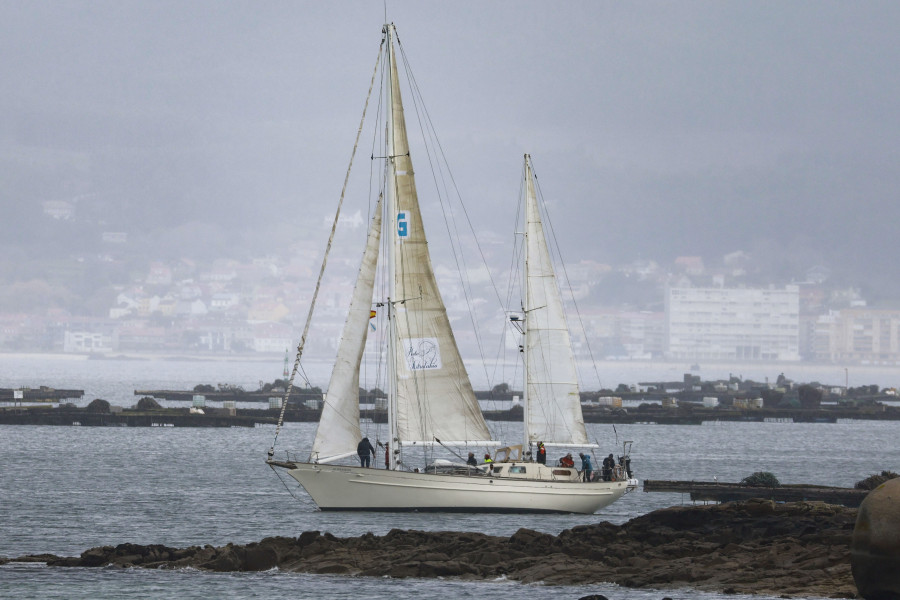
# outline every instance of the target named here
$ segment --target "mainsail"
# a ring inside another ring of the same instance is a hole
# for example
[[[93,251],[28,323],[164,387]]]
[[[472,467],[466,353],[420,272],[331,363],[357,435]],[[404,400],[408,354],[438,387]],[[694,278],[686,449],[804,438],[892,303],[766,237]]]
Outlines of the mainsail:
[[[396,436],[402,442],[425,441],[463,441],[490,440],[490,434],[476,399],[456,343],[436,281],[422,223],[409,148],[392,37],[389,45],[390,57],[391,125],[389,131],[389,153],[391,164],[392,203],[388,207],[393,234],[391,246],[393,267],[392,316],[396,340],[394,351],[396,378],[394,385]]]
[[[356,453],[356,448],[361,438],[359,407],[359,371],[367,336],[381,235],[382,215],[382,202],[379,198],[368,234],[367,242],[338,349],[314,442],[312,447],[310,460],[314,462],[328,462]]]
[[[526,333],[525,339],[526,393],[525,435],[528,442],[587,445],[588,441],[581,409],[577,373],[562,301],[546,240],[536,197],[530,156],[525,156],[526,218],[525,253],[525,311]]]

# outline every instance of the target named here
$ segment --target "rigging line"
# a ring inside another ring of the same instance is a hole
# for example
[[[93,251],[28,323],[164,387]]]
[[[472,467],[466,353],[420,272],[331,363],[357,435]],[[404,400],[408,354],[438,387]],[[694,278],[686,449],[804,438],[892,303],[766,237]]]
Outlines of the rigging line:
[[[299,501],[309,506],[315,506],[315,504],[311,502],[309,497],[305,498],[294,493],[294,490],[288,486],[281,474],[274,466],[271,466],[272,469],[276,474],[282,484],[289,493],[294,499]]]
[[[452,448],[444,445],[442,441],[436,437],[432,436],[435,441],[443,448],[461,460],[464,460],[461,454]],[[468,446],[465,447],[468,448]]]
[[[523,202],[519,201],[524,198],[524,175],[520,180],[516,206],[516,215],[513,225],[513,252],[511,256],[508,274],[506,302],[503,306],[510,307],[516,286],[515,282],[519,280],[519,289],[521,298],[519,307],[523,313],[523,318],[528,318],[524,313],[524,298],[525,290],[519,277],[523,276],[521,265],[525,242],[524,237],[517,234],[519,223],[522,218],[522,208]],[[520,333],[512,324],[510,320],[506,318],[504,333],[508,330],[515,335]],[[517,352],[514,362],[519,363],[521,353]],[[504,349],[502,341],[498,352],[498,356]]]
[[[376,179],[376,175],[374,166],[376,161],[375,154],[375,149],[379,142],[379,134],[381,130],[380,124],[381,120],[380,116],[384,99],[384,77],[379,77],[379,86],[378,101],[375,110],[375,120],[370,150],[369,177],[368,206],[368,222],[372,221],[372,199],[374,195],[373,190]],[[379,187],[379,197],[383,197],[385,192],[382,178]]]
[[[300,363],[316,302],[330,251],[338,224],[341,211],[351,170],[363,128],[371,95],[381,58],[381,49],[387,37],[383,35],[359,126],[341,192],[340,197],[314,292],[310,305],[303,331],[298,347],[291,375],[285,393],[273,441],[268,453],[270,457],[274,455],[275,444],[283,424],[284,415],[296,375],[300,367]]]
[[[563,419],[560,411],[558,407],[552,414],[548,414],[549,407],[547,402],[540,402],[542,414],[550,425],[555,428],[561,423],[565,431],[570,434],[573,432],[573,424],[567,419]],[[539,187],[537,176],[534,171],[533,162],[530,162],[532,177],[534,182],[537,207],[539,211],[542,203],[544,206],[544,213],[553,234],[554,243],[556,240],[555,233],[552,229],[552,225],[546,205],[543,201],[543,196]],[[542,286],[546,288],[558,287],[557,279],[555,275],[551,278],[541,277],[538,283]],[[546,354],[547,349],[543,344],[539,348],[541,357],[544,364],[548,365],[552,365],[552,356]],[[560,263],[562,263],[561,254],[557,244],[557,255],[560,256]],[[551,383],[550,388],[550,394],[553,395],[553,389],[555,385]],[[551,293],[557,293],[559,289],[555,290],[551,289]],[[544,231],[543,224],[540,230]],[[536,216],[540,219],[540,213]],[[568,325],[566,324],[567,331],[568,333]],[[544,236],[546,240],[546,232]]]
[[[504,382],[508,382],[512,392],[515,388],[518,377],[519,367],[523,361],[523,353],[518,351],[523,341],[524,330],[520,331],[510,321],[511,305],[516,288],[516,281],[519,281],[520,300],[519,307],[523,315],[523,327],[525,317],[523,304],[524,300],[523,291],[519,277],[521,273],[521,258],[524,247],[524,237],[517,234],[520,220],[522,215],[524,184],[524,176],[520,175],[519,180],[519,189],[516,199],[516,213],[513,222],[513,251],[510,255],[510,265],[507,272],[506,295],[504,317],[504,325],[501,332],[496,354],[494,369],[495,381],[497,369],[501,371],[500,379]],[[516,349],[511,361],[513,366],[512,372],[507,378],[507,362],[506,358],[507,340],[511,334]],[[522,384],[523,400],[526,393],[525,388],[527,384],[523,370]],[[501,424],[500,428],[505,435],[505,424]]]
[[[583,319],[575,297],[573,288],[569,279],[565,262],[563,261],[558,239],[555,233],[549,212],[545,207],[545,211],[559,259],[565,279],[567,288],[581,329],[590,358],[591,362],[598,384],[598,389],[601,384],[599,372]],[[536,174],[535,176],[535,184],[536,190],[543,204],[543,194]]]
[[[377,182],[379,199],[383,198],[386,190],[384,185],[385,177],[377,178],[375,167],[376,163],[375,150],[379,146],[380,134],[384,132],[381,126],[381,115],[385,95],[384,91],[385,70],[382,69],[382,75],[379,79],[379,92],[377,96],[378,100],[374,113],[375,119],[371,142],[370,153],[368,192],[368,222],[372,222],[373,214],[372,199],[375,195],[374,190]],[[374,368],[375,374],[374,388],[380,389],[379,380],[381,365],[381,354],[377,353]],[[373,344],[376,349],[381,348],[381,342],[382,334],[381,330],[376,328],[376,333]],[[374,410],[366,415],[365,426],[365,432],[368,436]],[[362,366],[366,380],[368,382],[369,360],[364,360]],[[375,427],[377,437],[380,426]],[[369,390],[366,390],[366,398],[369,398]],[[381,169],[382,175],[385,170],[383,165]],[[379,292],[379,297],[383,297],[383,293]]]
[[[338,410],[337,409],[336,405],[328,400],[329,397],[327,393],[324,395],[323,410],[325,405],[334,409],[336,415],[343,421],[352,426],[359,425],[359,422],[349,418]],[[358,400],[359,377],[357,372],[357,402]],[[366,425],[366,433],[368,433],[368,422]],[[367,234],[367,247],[368,245],[369,237]],[[371,304],[369,309],[371,311]]]
[[[371,312],[373,308],[372,298],[370,296],[368,310],[365,312],[370,316],[364,327],[365,339],[362,343],[362,352],[356,365],[355,375],[355,379],[357,399],[357,404],[359,403],[360,373],[361,368],[365,369],[365,365],[360,364],[365,352],[365,347],[369,340],[368,329],[372,319]],[[361,261],[353,294],[355,301],[356,288],[359,284],[365,263],[370,250],[369,245],[376,230],[373,229],[374,221],[374,215],[368,221],[365,249]],[[350,419],[338,411],[344,421],[351,425],[362,429],[360,421],[360,412],[357,406],[356,415],[356,420]],[[376,204],[376,212],[380,212],[382,206],[383,196],[380,195]],[[378,231],[380,246],[380,239],[383,228],[380,221]],[[377,270],[377,249],[376,247],[375,265]],[[373,286],[376,273],[372,272]],[[367,421],[365,429],[367,434],[369,429]],[[350,313],[348,310],[347,320],[349,323]],[[349,309],[353,310],[353,300]],[[344,333],[342,332],[342,343]]]
[[[519,351],[522,332],[516,329],[509,317],[512,311],[507,308],[504,312],[504,326],[499,337],[493,368],[493,378],[489,377],[488,382],[497,380],[497,371],[500,370],[500,380],[510,386],[510,391],[514,391],[518,377],[519,367],[523,360],[523,354]],[[506,295],[505,307],[509,307],[516,289],[515,282],[521,272],[521,253],[525,244],[520,240],[520,236],[516,234],[521,216],[524,184],[524,177],[520,176],[516,207],[516,214],[513,224],[513,251],[510,256],[510,266],[507,272]],[[511,333],[515,342],[515,353],[512,358],[513,371],[507,378],[507,363],[506,356],[508,335]],[[503,438],[506,434],[505,423],[501,421],[498,428]],[[527,383],[523,375],[522,381],[524,394]],[[520,301],[520,309],[524,309]]]
[[[423,97],[409,66],[404,50],[401,45],[401,54],[410,84],[410,88],[413,93],[412,98],[414,105],[417,109],[416,114],[420,122],[420,127],[423,132],[423,138],[425,138],[424,132],[428,132],[433,141],[436,152],[433,162],[429,145],[426,142],[426,151],[436,187],[440,189],[437,183],[437,179],[434,175],[435,171],[435,164],[443,164],[447,166],[446,170],[452,185],[448,186],[444,181],[444,190],[449,190],[451,186],[455,191],[458,201],[474,238],[475,244],[478,249],[495,293],[502,310],[502,302],[499,291],[487,266],[487,260],[475,234],[474,227],[463,202],[448,162],[430,116],[424,104]],[[471,301],[471,282],[467,283],[461,275],[461,281],[475,335],[476,344],[478,348],[485,374],[489,384],[491,379],[487,369],[484,350],[482,344],[477,321],[477,312]],[[457,265],[457,271],[462,274],[464,272],[459,266],[459,261],[453,241],[453,235],[450,231],[447,209],[441,201],[441,206],[447,226],[449,237],[451,241],[451,246],[454,250],[454,259]],[[460,247],[459,253],[465,267],[465,256],[461,250],[461,243],[457,241]],[[423,114],[427,127],[421,125]],[[437,158],[442,158],[444,163],[437,163]],[[443,183],[443,170],[439,170]],[[417,111],[421,103],[421,114]],[[461,237],[457,230],[457,240]],[[449,193],[445,192],[447,196],[449,201]]]
[[[307,387],[312,387],[308,376],[305,371],[305,368],[301,365],[300,364],[299,372],[300,373],[298,373],[303,380]]]
[[[425,415],[422,409],[423,404],[420,399],[426,392],[425,388],[427,383],[426,378],[426,372],[418,373],[417,370],[413,370],[411,377],[413,385],[412,391],[419,402],[417,407],[416,416],[417,425],[420,431],[424,432],[426,429]],[[399,291],[402,300],[390,299],[393,304],[405,304],[410,301],[421,300],[422,296],[422,290],[421,283],[418,287],[418,294],[415,298],[411,296],[416,292],[407,289],[407,277],[401,277],[401,288]],[[411,242],[404,242],[396,256],[399,263],[399,273],[407,273],[405,265],[408,259],[407,252],[419,252],[419,249],[410,249],[409,245]],[[413,329],[410,314],[412,311],[408,308],[404,307],[402,318],[398,311],[394,311],[396,318],[396,322],[399,326],[401,319],[406,322],[404,325],[407,336]],[[400,198],[398,179],[394,176],[393,180],[394,190],[394,197],[398,199]],[[414,315],[417,319],[417,323],[421,325],[424,318],[423,310],[416,310]],[[398,341],[398,348],[395,349],[395,354],[402,349],[404,353],[402,360],[406,360],[405,351],[402,347],[399,347],[399,338]],[[400,386],[398,382],[395,389],[395,396],[398,396],[400,392]],[[402,156],[408,157],[410,170],[412,166],[412,158],[407,154]],[[422,331],[422,327],[418,327],[415,331]],[[418,196],[416,192],[416,203],[418,206]],[[395,213],[399,207],[395,205],[394,209]],[[394,246],[393,240],[388,247]],[[424,438],[423,434],[415,437]],[[409,424],[410,419],[407,419],[407,427]],[[424,251],[427,253],[427,244]],[[436,285],[436,281],[431,283]]]
[[[433,130],[423,125],[422,114],[427,112],[422,101],[421,92],[416,84],[409,63],[402,46],[398,39],[404,69],[411,93],[410,98],[413,105],[425,146],[426,154],[438,194],[439,199],[446,223],[448,222],[446,210],[440,194],[440,187],[435,176],[435,165],[427,138],[430,136],[435,137]],[[421,394],[427,394],[428,378],[424,372],[420,375],[414,374],[413,381],[417,397]],[[434,424],[430,412],[419,411],[419,425],[424,433],[426,424],[433,426]],[[448,232],[455,259],[457,263],[457,269],[460,273],[457,251],[451,234],[448,227]],[[466,370],[463,362],[456,366],[462,370],[461,376]],[[472,315],[472,305],[466,293],[468,307]],[[484,354],[481,350],[482,364],[484,361]],[[418,318],[423,319],[425,314],[420,314]],[[463,283],[464,294],[467,288]],[[408,311],[405,318],[409,319]],[[476,335],[478,341],[480,350],[480,341]],[[436,289],[437,294],[441,293]],[[432,283],[436,285],[436,280]],[[477,324],[475,328],[477,333]]]

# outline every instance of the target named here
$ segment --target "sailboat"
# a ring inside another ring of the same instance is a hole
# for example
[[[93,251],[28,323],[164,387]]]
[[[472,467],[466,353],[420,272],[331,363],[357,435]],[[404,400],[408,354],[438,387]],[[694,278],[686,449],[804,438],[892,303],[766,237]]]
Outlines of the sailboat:
[[[538,442],[553,445],[590,446],[581,414],[573,357],[564,318],[561,324],[562,304],[534,201],[534,184],[530,183],[527,240],[528,295],[519,324],[524,323],[527,383],[524,444],[503,447],[491,437],[461,357],[437,284],[420,212],[398,76],[394,25],[385,25],[383,45],[387,72],[386,177],[385,193],[371,221],[365,249],[317,431],[309,456],[299,459],[288,452],[286,459],[276,458],[273,444],[266,463],[278,472],[284,471],[304,488],[320,510],[522,512],[593,513],[621,497],[633,485],[623,473],[613,481],[583,481],[583,475],[573,467],[542,464],[533,460],[526,448]],[[359,417],[359,373],[368,331],[379,251],[386,247],[388,294],[378,305],[387,312],[388,333],[387,368],[387,440],[384,469],[342,464],[342,459],[353,458],[363,437]],[[440,459],[419,468],[407,463],[404,454],[435,447],[496,448],[490,463],[477,465]],[[561,362],[571,363],[571,372],[557,369]],[[531,179],[530,167],[526,166],[526,179]],[[549,361],[548,353],[562,355]]]

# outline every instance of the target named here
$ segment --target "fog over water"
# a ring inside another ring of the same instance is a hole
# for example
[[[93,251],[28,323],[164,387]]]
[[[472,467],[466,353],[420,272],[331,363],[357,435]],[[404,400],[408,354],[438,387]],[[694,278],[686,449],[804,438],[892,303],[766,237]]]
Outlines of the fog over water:
[[[709,262],[738,249],[753,254],[777,281],[800,278],[808,268],[826,265],[840,284],[862,286],[870,299],[897,299],[896,223],[898,219],[897,112],[900,6],[890,1],[842,2],[637,4],[602,2],[464,2],[436,5],[400,0],[389,2],[173,2],[41,0],[0,5],[0,76],[6,84],[0,102],[0,234],[12,256],[54,246],[59,234],[40,214],[43,202],[64,201],[74,204],[82,235],[60,230],[70,242],[58,252],[96,248],[102,231],[125,232],[147,259],[273,252],[288,245],[300,231],[330,214],[342,181],[384,22],[394,21],[456,178],[481,232],[507,236],[523,152],[534,155],[545,194],[552,199],[564,256],[618,264],[649,258],[667,266],[678,256],[702,256]],[[29,265],[33,277],[43,278],[39,265]]]

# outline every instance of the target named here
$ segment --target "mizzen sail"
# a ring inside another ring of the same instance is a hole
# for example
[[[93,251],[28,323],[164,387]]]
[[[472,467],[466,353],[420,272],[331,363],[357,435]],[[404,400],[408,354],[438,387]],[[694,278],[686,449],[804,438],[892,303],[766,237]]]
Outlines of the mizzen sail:
[[[576,367],[562,301],[546,240],[537,202],[530,156],[525,156],[526,220],[525,261],[526,282],[525,305],[526,334],[525,338],[526,394],[527,403],[525,431],[527,441],[564,444],[587,444],[588,440],[582,415]]]

